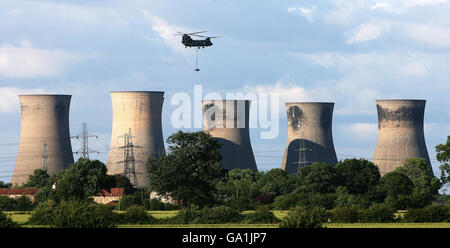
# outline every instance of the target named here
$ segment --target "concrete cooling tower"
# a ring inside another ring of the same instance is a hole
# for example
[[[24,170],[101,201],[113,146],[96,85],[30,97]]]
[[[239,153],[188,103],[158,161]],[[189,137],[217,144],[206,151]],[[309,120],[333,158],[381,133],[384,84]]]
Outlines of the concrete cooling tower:
[[[21,115],[21,130],[19,148],[14,171],[11,183],[20,185],[28,181],[29,175],[33,174],[35,169],[47,169],[50,174],[66,169],[70,164],[74,162],[73,158],[69,128],[69,111],[71,95],[20,95]]]
[[[257,172],[257,168],[250,141],[249,130],[249,120],[250,100],[203,100],[202,102],[204,122],[204,131],[208,132],[221,143],[220,153],[222,158],[221,164],[224,169],[231,170],[236,168],[243,169],[250,169]]]
[[[431,165],[428,154],[424,137],[423,123],[424,119],[425,100],[377,100],[376,103],[378,115],[378,137],[375,151],[373,161],[379,168],[381,175],[394,170],[398,167],[401,166],[406,158],[423,158]]]
[[[334,103],[320,102],[294,102],[290,103],[286,103],[288,126],[288,137],[281,168],[291,174],[297,174],[298,168],[309,165],[315,162],[325,162],[331,164],[336,164],[337,160],[332,135],[332,119]]]
[[[112,131],[110,147],[107,164],[108,174],[122,174],[128,176],[133,184],[138,187],[147,185],[148,181],[146,166],[148,159],[158,159],[160,155],[165,154],[162,127],[162,110],[164,97],[164,92],[150,91],[126,91],[124,92],[111,92],[113,114]]]

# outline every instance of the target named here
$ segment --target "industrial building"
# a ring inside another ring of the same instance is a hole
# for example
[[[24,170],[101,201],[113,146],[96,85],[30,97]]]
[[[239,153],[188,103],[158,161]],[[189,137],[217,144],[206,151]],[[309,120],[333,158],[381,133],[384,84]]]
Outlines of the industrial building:
[[[158,159],[160,155],[165,154],[162,126],[162,110],[164,98],[164,92],[156,91],[120,91],[116,92],[111,92],[113,115],[110,149],[107,162],[108,174],[123,174],[130,178],[131,183],[138,187],[146,185],[148,181],[146,166],[148,159]]]
[[[19,148],[11,183],[20,185],[26,182],[35,169],[46,169],[50,175],[65,169],[74,162],[73,158],[69,128],[69,112],[71,95],[20,95],[21,117],[21,128]]]
[[[332,134],[332,119],[334,103],[326,102],[288,102],[286,106],[288,125],[288,132],[287,143],[282,161],[281,168],[290,174],[297,174],[298,168],[309,165],[315,162],[323,162],[336,165],[337,161]]]
[[[378,115],[378,134],[377,143],[373,159],[373,161],[379,168],[381,175],[394,170],[398,167],[402,165],[406,158],[423,158],[427,161],[431,169],[431,165],[425,141],[423,125],[424,120],[425,100],[405,100],[399,99],[397,100],[377,100],[376,103]]]
[[[221,143],[220,153],[222,158],[221,164],[224,169],[231,170],[236,168],[243,169],[250,169],[257,172],[257,168],[250,140],[249,129],[249,122],[250,100],[203,100],[202,103],[203,110],[204,130]]]

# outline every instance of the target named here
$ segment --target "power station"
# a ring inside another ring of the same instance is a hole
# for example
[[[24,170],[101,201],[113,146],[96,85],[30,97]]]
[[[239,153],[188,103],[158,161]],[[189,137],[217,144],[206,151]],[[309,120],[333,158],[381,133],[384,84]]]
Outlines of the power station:
[[[378,115],[378,137],[375,151],[373,161],[379,168],[381,175],[394,170],[398,167],[401,166],[406,158],[423,158],[427,161],[431,169],[431,164],[425,142],[423,124],[424,120],[425,100],[405,100],[400,99],[396,100],[377,100],[376,103]]]
[[[146,166],[148,159],[158,159],[160,155],[165,154],[162,127],[162,110],[164,98],[164,92],[156,91],[120,91],[111,93],[113,116],[110,149],[107,162],[108,174],[122,174],[128,176],[131,182],[136,186],[145,186],[148,182]]]
[[[69,124],[69,112],[71,95],[20,95],[21,117],[21,128],[19,148],[11,183],[19,185],[26,183],[30,175],[32,175],[35,169],[46,169],[50,175],[65,169],[74,162],[73,157],[70,137]]]
[[[243,169],[250,169],[257,172],[257,168],[250,140],[249,129],[249,122],[250,100],[203,100],[202,103],[203,110],[204,130],[220,142],[221,145],[220,152],[222,159],[221,164],[224,169],[231,170],[236,168]]]
[[[324,102],[291,102],[286,104],[288,126],[288,134],[287,143],[282,161],[281,168],[290,174],[297,174],[298,168],[309,165],[315,162],[323,162],[336,165],[337,161],[332,134],[332,119],[334,103]]]

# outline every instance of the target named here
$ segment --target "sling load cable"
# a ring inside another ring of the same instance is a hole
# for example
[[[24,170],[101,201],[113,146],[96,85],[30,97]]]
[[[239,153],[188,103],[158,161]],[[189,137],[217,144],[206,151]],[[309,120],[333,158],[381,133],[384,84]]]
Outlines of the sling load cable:
[[[195,65],[194,71],[200,71],[198,63],[198,50],[200,49],[199,46],[196,50]]]

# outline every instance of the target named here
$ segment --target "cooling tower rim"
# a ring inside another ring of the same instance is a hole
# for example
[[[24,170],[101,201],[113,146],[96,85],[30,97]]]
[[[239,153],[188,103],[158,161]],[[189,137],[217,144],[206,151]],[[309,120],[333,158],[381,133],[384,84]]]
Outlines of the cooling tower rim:
[[[22,94],[17,96],[20,96],[18,97],[27,96],[55,96],[53,97],[61,96],[66,97],[70,97],[73,95],[63,94]]]
[[[163,91],[111,91],[110,93],[112,94],[119,93],[166,93]]]
[[[380,100],[376,100],[376,102],[400,102],[404,101],[415,102],[426,102],[426,99],[378,99]]]
[[[291,104],[289,105],[296,104],[335,104],[335,102],[285,102],[285,105]]]

